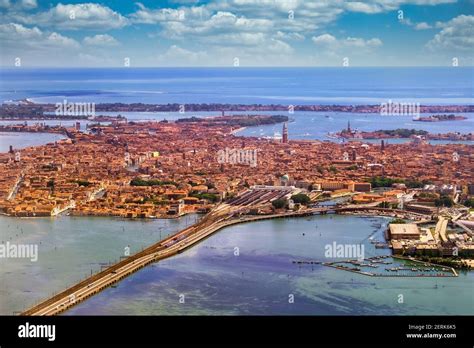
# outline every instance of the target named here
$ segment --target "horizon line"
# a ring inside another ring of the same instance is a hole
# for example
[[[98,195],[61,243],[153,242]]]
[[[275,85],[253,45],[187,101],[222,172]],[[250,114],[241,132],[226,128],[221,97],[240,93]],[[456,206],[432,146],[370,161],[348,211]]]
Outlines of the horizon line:
[[[97,69],[154,69],[158,68],[163,69],[237,69],[275,69],[290,68],[294,69],[317,68],[338,68],[342,69],[359,68],[474,68],[474,65],[455,66],[449,65],[428,65],[420,66],[422,65],[378,66],[128,66],[130,67],[122,66],[17,66],[19,67],[8,65],[9,66],[0,65],[0,69],[13,69],[17,70],[26,69]]]

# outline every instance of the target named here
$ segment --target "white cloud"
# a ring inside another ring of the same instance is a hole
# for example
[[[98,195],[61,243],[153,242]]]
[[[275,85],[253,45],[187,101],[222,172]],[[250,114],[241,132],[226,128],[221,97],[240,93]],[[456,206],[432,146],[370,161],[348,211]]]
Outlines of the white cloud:
[[[161,24],[168,35],[170,33],[177,35],[191,33],[204,33],[221,30],[263,31],[276,30],[297,32],[315,29],[321,24],[333,21],[343,10],[333,6],[330,1],[304,2],[300,0],[289,1],[262,0],[256,1],[237,0],[211,2],[205,5],[186,7],[180,7],[176,9],[150,9],[139,3],[139,9],[129,17],[134,23]],[[290,20],[288,11],[293,9],[295,18]]]
[[[404,19],[400,20],[400,23],[412,27],[416,30],[424,30],[431,29],[434,27],[426,22],[419,22],[421,23],[411,22],[413,21],[409,18]],[[438,22],[437,25],[440,25],[440,22]]]
[[[281,55],[285,55],[293,53],[293,49],[288,43],[272,38],[268,46],[262,48],[268,53],[276,53]]]
[[[427,48],[433,51],[468,51],[472,52],[474,45],[474,16],[470,15],[461,15],[456,17],[445,23],[438,23],[443,29],[430,40],[427,44]]]
[[[179,4],[196,4],[200,2],[200,0],[171,0],[172,3]]]
[[[21,0],[20,2],[19,0],[19,5],[21,8],[28,9],[33,9],[37,7],[38,5],[36,0]]]
[[[55,32],[53,32],[47,36],[46,40],[44,43],[45,46],[59,47],[66,48],[73,48],[75,49],[80,47],[79,43],[73,39],[64,36]]]
[[[85,44],[89,46],[108,46],[106,47],[114,46],[118,46],[119,42],[113,37],[107,34],[100,34],[90,37],[85,37],[83,40],[84,44]]]
[[[424,30],[431,29],[432,27],[431,25],[425,22],[421,22],[415,25],[415,27],[416,30]]]
[[[337,40],[334,36],[333,36],[329,34],[322,34],[322,35],[315,37],[312,38],[312,41],[316,44],[332,44],[338,41]]]
[[[326,62],[326,64],[333,65],[338,63],[335,62],[339,62],[341,57],[358,58],[352,61],[358,61],[362,64],[367,64],[366,58],[368,54],[373,54],[377,48],[383,45],[382,41],[378,38],[365,39],[356,37],[337,38],[330,34],[324,34],[312,37],[312,41],[317,49],[316,60]]]
[[[329,34],[324,34],[319,36],[311,38],[316,45],[320,46],[324,46],[331,50],[337,50],[343,48],[348,48],[352,47],[357,48],[374,48],[378,47],[382,45],[382,41],[378,38],[374,38],[367,40],[361,38],[349,37],[343,39],[339,39]]]
[[[372,14],[382,12],[383,10],[382,6],[376,3],[353,2],[348,2],[345,7],[348,10],[354,12],[359,12],[368,14]]]
[[[37,8],[38,4],[37,5],[37,0],[18,0],[11,2],[13,1],[7,0],[0,0],[0,8],[4,8],[18,10],[28,10],[32,9]]]
[[[294,50],[286,43],[276,39],[269,39],[265,45],[250,45],[245,47],[228,45],[224,47],[214,46],[206,47],[206,50],[194,50],[173,45],[167,49],[164,53],[157,56],[155,63],[164,66],[184,66],[188,65],[203,66],[222,66],[233,67],[237,58],[240,66],[251,66],[255,65],[266,66],[278,66],[283,64],[290,65],[292,60],[290,57]]]
[[[162,65],[171,66],[189,65],[190,64],[201,66],[207,65],[209,62],[209,57],[207,53],[203,51],[199,51],[195,52],[180,47],[176,45],[172,45],[166,52],[162,54],[157,57],[157,62]]]
[[[174,9],[168,8],[152,10],[153,9],[147,9],[142,3],[136,3],[139,7],[138,11],[137,11],[130,16],[132,21],[135,23],[156,24],[161,22],[172,21],[181,21],[186,18],[186,14],[190,15],[189,9]]]
[[[359,12],[369,14],[374,14],[383,12],[392,11],[399,9],[403,5],[426,5],[433,6],[443,4],[454,3],[458,0],[369,0],[363,2],[355,1],[343,2],[346,10],[353,12]]]
[[[243,66],[252,64],[271,65],[318,62],[331,63],[336,55],[352,56],[358,54],[366,65],[381,60],[376,49],[384,44],[379,38],[361,38],[346,32],[342,38],[334,24],[342,15],[353,12],[364,13],[369,15],[394,11],[407,4],[431,6],[455,2],[457,0],[368,0],[364,1],[324,0],[211,0],[207,3],[197,0],[172,0],[179,8],[160,8],[160,1],[149,7],[137,2],[136,12],[126,16],[98,3],[58,4],[46,9],[42,8],[29,12],[25,10],[37,8],[37,0],[0,0],[0,8],[9,8],[0,12],[0,20],[7,26],[3,32],[12,31],[11,37],[20,38],[16,48],[31,47],[39,51],[42,44],[46,47],[80,47],[79,42],[66,36],[63,30],[100,30],[101,34],[88,32],[80,35],[85,50],[75,52],[77,57],[92,64],[96,61],[104,62],[107,57],[129,56],[149,62],[149,55],[164,65],[232,65],[233,58],[238,56]],[[433,49],[468,46],[470,36],[462,33],[469,30],[458,23],[451,22],[431,24],[411,22],[408,18],[403,22],[417,30],[425,30],[436,26],[441,32],[427,45]],[[122,28],[130,24],[136,24],[137,33],[149,38],[151,43],[143,48],[144,52],[136,52],[136,48],[143,42],[127,45],[122,45],[112,36],[105,34],[106,30]],[[9,52],[16,46],[13,39],[6,37],[1,41],[6,43]],[[155,43],[158,39],[160,47],[169,46],[161,55],[157,56]],[[94,57],[86,49],[93,52],[92,47],[108,47],[108,50],[94,50]],[[393,12],[395,22],[397,12]]]
[[[17,23],[11,23],[7,24],[0,24],[0,37],[5,44],[13,44],[18,47],[24,46],[35,47],[63,47],[76,48],[80,46],[75,40],[64,36],[55,32],[49,33],[49,34],[42,31],[37,27],[29,28]]]
[[[42,36],[42,31],[35,27],[30,29],[20,24],[14,23],[10,23],[6,24],[0,24],[0,39],[7,41],[25,40],[39,38]]]
[[[186,51],[192,57],[196,56],[186,49],[182,48],[184,44],[191,46],[205,45],[207,51],[216,63],[216,58],[225,54],[219,61],[230,62],[236,55],[243,56],[269,53],[286,54],[293,52],[292,47],[283,40],[300,40],[304,38],[300,33],[285,33],[279,30],[275,36],[274,21],[266,18],[249,18],[243,15],[239,15],[227,10],[226,6],[222,6],[225,10],[214,12],[204,6],[189,8],[182,8],[175,10],[164,9],[156,10],[149,10],[139,3],[139,9],[132,17],[134,22],[160,24],[162,29],[160,34],[163,38],[176,40],[182,42],[181,46],[171,46],[167,55],[181,53],[180,58]]]
[[[11,4],[9,0],[0,0],[0,8],[8,8],[12,5]]]
[[[288,43],[300,41],[312,36],[320,29],[335,21],[343,14],[349,12],[378,13],[396,10],[402,5],[410,4],[417,5],[434,5],[453,2],[457,0],[376,0],[360,1],[326,0],[231,0],[220,1],[214,0],[208,3],[199,5],[182,6],[175,9],[165,8],[151,9],[137,2],[138,10],[130,16],[131,22],[158,25],[159,29],[156,35],[151,34],[152,37],[161,36],[166,39],[177,40],[181,45],[205,44],[209,51],[216,47],[239,46],[249,54],[251,46],[256,51],[261,46],[273,47],[278,46],[287,52],[294,51]],[[320,40],[334,40],[336,45],[332,50],[335,51],[350,47],[368,50],[379,46],[383,43],[378,39],[366,40],[349,37],[341,40],[324,36],[312,37],[315,44]]]
[[[233,44],[240,33],[254,33],[246,38],[257,38],[266,35],[267,41],[271,38],[286,41],[293,40],[298,41],[311,36],[319,29],[335,21],[345,12],[359,12],[371,14],[396,10],[402,5],[410,4],[417,5],[435,5],[455,2],[457,0],[378,0],[356,1],[332,0],[230,0],[220,1],[214,0],[206,4],[198,5],[182,6],[175,9],[165,8],[151,9],[137,2],[138,10],[129,17],[134,23],[157,24],[160,28],[160,34],[167,39],[201,41],[225,44],[223,37],[230,37]],[[244,45],[250,40],[243,40]]]
[[[185,16],[186,20],[178,21],[167,21],[162,23],[163,29],[163,36],[174,38],[181,38],[186,35],[187,37],[211,35],[218,35],[224,33],[249,32],[260,33],[269,31],[273,26],[273,21],[266,19],[251,19],[236,15],[230,12],[220,11],[206,19],[201,20],[197,18],[193,19]]]
[[[115,57],[106,56],[102,55],[94,55],[87,53],[78,53],[77,58],[78,62],[86,66],[96,66],[113,67],[123,66],[121,61]]]
[[[281,40],[288,41],[302,41],[305,39],[304,35],[303,35],[299,33],[289,32],[285,32],[279,31],[275,34],[274,38]]]
[[[99,29],[104,30],[122,28],[128,24],[129,20],[120,14],[107,7],[93,3],[73,4],[64,5],[60,3],[54,7],[44,12],[39,12],[35,14],[27,15],[15,13],[10,17],[23,24],[35,25],[41,27],[51,27],[68,30],[85,29]]]
[[[231,33],[217,34],[211,37],[206,36],[202,38],[202,42],[206,42],[211,45],[220,45],[225,46],[234,45],[249,46],[264,45],[267,39],[266,35],[262,33],[248,33],[243,32],[239,33]]]

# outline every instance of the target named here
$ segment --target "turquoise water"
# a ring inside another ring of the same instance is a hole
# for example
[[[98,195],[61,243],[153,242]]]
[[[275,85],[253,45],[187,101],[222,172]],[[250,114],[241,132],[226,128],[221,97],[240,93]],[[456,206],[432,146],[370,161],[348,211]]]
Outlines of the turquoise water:
[[[196,220],[198,216],[194,215],[174,220],[129,220],[114,218],[90,217],[75,217],[63,216],[55,218],[13,218],[0,216],[0,243],[38,245],[38,262],[32,262],[28,259],[0,258],[0,314],[11,314],[15,311],[21,311],[41,300],[51,296],[53,292],[58,292],[99,270],[110,262],[116,262],[124,253],[124,248],[128,246],[132,254],[168,235],[184,228]]]
[[[343,244],[364,243],[366,257],[391,253],[386,249],[375,249],[368,239],[371,235],[380,240],[388,220],[384,218],[367,218],[348,216],[316,216],[311,218],[281,219],[238,225],[221,231],[184,253],[145,268],[122,281],[114,288],[109,288],[65,313],[67,315],[193,315],[197,314],[218,315],[384,315],[474,314],[474,272],[462,273],[458,278],[380,278],[361,275],[335,269],[321,265],[295,265],[292,260],[332,260],[325,257],[325,246],[334,242]],[[294,303],[289,302],[291,294],[294,299]],[[404,302],[399,303],[401,294]],[[238,257],[234,254],[238,247]]]

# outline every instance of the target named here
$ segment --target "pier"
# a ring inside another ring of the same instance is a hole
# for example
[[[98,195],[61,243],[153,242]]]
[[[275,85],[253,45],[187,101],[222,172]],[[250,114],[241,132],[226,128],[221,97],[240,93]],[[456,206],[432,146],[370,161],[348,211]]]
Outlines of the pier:
[[[416,259],[396,256],[383,255],[385,256],[377,256],[358,261],[360,260],[349,260],[329,262],[322,263],[322,265],[346,271],[374,277],[458,277],[458,274],[454,268],[431,263],[417,260]],[[397,260],[407,261],[414,264],[412,265],[403,265],[393,266],[389,268],[380,268],[385,272],[378,272],[364,271],[363,267],[378,268],[379,264],[384,265],[393,264],[393,262],[381,261],[380,258],[390,258]],[[370,263],[365,263],[362,261],[367,261]]]

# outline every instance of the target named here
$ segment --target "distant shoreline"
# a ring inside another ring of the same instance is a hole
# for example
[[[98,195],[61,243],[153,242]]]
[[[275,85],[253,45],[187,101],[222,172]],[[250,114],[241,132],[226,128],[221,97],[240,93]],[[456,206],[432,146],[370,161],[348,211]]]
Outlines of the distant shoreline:
[[[99,103],[94,105],[99,117],[101,112],[115,112],[119,115],[124,112],[146,112],[150,113],[169,112],[182,112],[184,109],[187,113],[192,112],[219,112],[224,116],[226,112],[285,112],[290,115],[294,112],[302,111],[311,112],[341,112],[348,113],[381,114],[382,108],[380,104],[360,105],[323,105],[319,104],[309,105],[257,104],[224,104],[220,103],[200,104],[193,103],[187,104],[179,104],[175,103],[167,104],[156,104],[134,103],[130,104],[120,103]],[[62,117],[50,113],[56,111],[56,104],[51,103],[43,104],[34,103],[27,99],[23,99],[15,104],[0,104],[0,120],[46,120],[51,119],[55,120],[62,119],[66,120],[79,119],[85,119],[82,115],[75,116],[69,115]],[[474,105],[420,105],[418,109],[418,113],[450,113],[450,114],[474,112]],[[400,113],[389,117],[406,116],[414,116],[409,114]]]
[[[246,127],[242,127],[238,128],[234,130],[233,130],[229,133],[232,135],[234,135],[240,132],[245,130],[246,129],[248,128]]]
[[[453,141],[474,141],[474,134],[470,133],[466,133],[464,134],[456,132],[440,133],[431,133],[426,131],[413,129],[398,129],[394,130],[387,130],[365,131],[351,131],[343,130],[330,136],[336,139],[365,140],[377,140],[400,139],[412,140],[419,137],[428,140]]]

